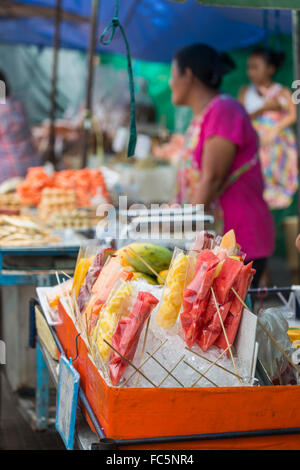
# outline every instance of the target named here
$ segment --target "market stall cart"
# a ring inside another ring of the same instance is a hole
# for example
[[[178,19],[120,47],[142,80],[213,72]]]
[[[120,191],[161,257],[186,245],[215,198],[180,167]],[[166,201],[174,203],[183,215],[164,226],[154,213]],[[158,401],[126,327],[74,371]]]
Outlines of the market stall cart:
[[[98,377],[98,392],[102,392],[98,399],[92,398],[92,407],[82,386],[79,394],[81,406],[78,410],[78,417],[76,427],[76,436],[79,447],[85,450],[164,449],[255,449],[300,449],[300,431],[296,405],[299,393],[299,387],[276,387],[272,386],[238,390],[222,389],[218,393],[215,389],[208,392],[204,389],[186,390],[181,399],[173,390],[162,390],[159,398],[153,389],[147,390],[139,396],[136,389],[129,394],[124,393],[124,398],[115,390],[108,390]],[[49,354],[49,336],[43,336],[44,341],[37,335],[36,352],[41,374],[42,367],[46,367],[58,382],[57,363]],[[176,426],[177,435],[153,435],[147,425],[157,432],[160,427],[159,421],[164,421],[172,419],[167,426],[175,426],[174,420],[179,421]],[[104,406],[112,405],[107,418],[113,420],[102,427],[97,415],[98,407],[105,413]],[[64,354],[64,349],[54,329],[49,327],[49,333],[57,349],[57,354]],[[185,434],[190,425],[191,416],[199,414],[192,427],[200,430],[189,435]],[[228,430],[233,423],[226,422],[233,409],[238,421]],[[44,426],[47,422],[48,410],[44,407],[40,416]],[[160,419],[153,423],[153,417],[157,415],[157,403],[161,399],[162,403],[159,409]],[[42,402],[47,405],[47,389],[44,382]],[[172,417],[175,405],[184,411]],[[119,431],[111,434],[104,431],[111,426]],[[93,430],[88,425],[81,411],[84,410]],[[36,307],[38,316],[43,315],[40,307]],[[200,424],[199,413],[204,422]],[[134,430],[134,426],[139,426],[138,432]],[[77,338],[74,331],[73,342]],[[287,416],[296,418],[291,421]],[[239,425],[241,430],[235,430]],[[136,416],[141,413],[140,419]],[[162,420],[163,415],[167,420]],[[74,352],[76,358],[76,346]],[[97,406],[97,412],[93,406]]]
[[[37,335],[38,380],[49,354],[59,367],[60,381],[62,363],[66,361],[78,376],[80,408],[92,432],[88,446],[101,449],[104,444],[120,449],[299,449],[299,412],[297,404],[300,389],[295,375],[300,369],[284,348],[292,348],[285,330],[286,320],[279,318],[280,336],[272,328],[272,312],[257,316],[250,312],[244,300],[253,275],[252,264],[244,264],[243,258],[237,255],[239,248],[231,231],[220,240],[207,232],[202,232],[187,255],[181,250],[175,249],[173,255],[164,247],[145,243],[130,244],[117,251],[102,249],[87,257],[83,252],[78,261],[73,280],[66,280],[45,294],[55,310],[57,320],[51,326],[46,308],[33,301],[31,308],[31,345],[35,347],[35,335]],[[256,366],[259,350],[264,353],[264,343],[268,342],[279,350],[286,362],[283,368],[278,362],[279,384],[271,368],[273,361],[264,360],[267,382]],[[136,269],[154,271],[161,271],[156,280],[144,272],[142,281]],[[257,327],[264,335],[258,344]],[[167,277],[162,278],[165,267],[169,266]],[[217,367],[216,376],[207,374]],[[58,404],[62,385],[59,380]],[[202,302],[198,299],[207,299],[207,308]],[[48,392],[44,384],[40,391]]]

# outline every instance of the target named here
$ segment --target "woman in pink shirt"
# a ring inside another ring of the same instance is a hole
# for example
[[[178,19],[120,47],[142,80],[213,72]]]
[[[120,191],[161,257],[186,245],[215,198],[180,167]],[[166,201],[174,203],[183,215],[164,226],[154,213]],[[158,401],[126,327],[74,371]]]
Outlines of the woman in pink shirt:
[[[273,219],[266,203],[263,198],[264,183],[258,156],[258,138],[249,118],[242,105],[232,98],[219,92],[223,76],[236,67],[227,54],[218,52],[208,46],[201,44],[195,44],[179,51],[173,59],[171,85],[173,104],[177,106],[187,106],[193,109],[194,118],[186,134],[184,142],[178,156],[178,189],[177,202],[181,203],[204,204],[206,209],[214,208],[214,212],[223,215],[218,219],[223,221],[223,233],[234,229],[238,242],[247,256],[246,261],[254,260],[254,266],[257,271],[253,286],[258,286],[261,275],[265,268],[268,257],[273,254],[275,237]]]

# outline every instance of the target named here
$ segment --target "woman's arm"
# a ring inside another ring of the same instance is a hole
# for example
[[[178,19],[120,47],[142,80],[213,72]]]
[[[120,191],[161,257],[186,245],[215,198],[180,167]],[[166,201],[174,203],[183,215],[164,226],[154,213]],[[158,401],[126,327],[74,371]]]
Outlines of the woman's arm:
[[[209,205],[213,200],[224,183],[227,175],[233,162],[236,152],[236,145],[229,140],[218,136],[213,136],[205,142],[202,157],[202,172],[201,179],[198,191],[194,201],[191,202],[194,204],[203,204],[207,209]]]
[[[238,96],[238,100],[243,106],[245,103],[245,95],[248,87],[247,86],[243,86],[239,91]]]

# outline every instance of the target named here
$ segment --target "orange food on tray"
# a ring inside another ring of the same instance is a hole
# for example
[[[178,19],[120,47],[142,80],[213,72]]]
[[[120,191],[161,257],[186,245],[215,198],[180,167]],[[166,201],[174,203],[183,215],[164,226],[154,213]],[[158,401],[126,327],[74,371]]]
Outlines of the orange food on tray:
[[[18,185],[17,190],[17,194],[19,198],[22,205],[33,206],[37,206],[40,201],[42,192],[45,188],[54,186],[53,179],[45,171],[42,167],[29,168],[26,178],[23,182]]]
[[[27,174],[25,181],[20,184],[17,189],[17,193],[20,199],[21,204],[29,206],[36,206],[41,202],[42,191],[46,188],[72,189],[76,191],[77,205],[80,207],[90,207],[92,199],[98,195],[102,196],[106,201],[109,201],[109,195],[102,172],[98,169],[66,170],[56,172],[50,177],[42,167],[30,168]]]

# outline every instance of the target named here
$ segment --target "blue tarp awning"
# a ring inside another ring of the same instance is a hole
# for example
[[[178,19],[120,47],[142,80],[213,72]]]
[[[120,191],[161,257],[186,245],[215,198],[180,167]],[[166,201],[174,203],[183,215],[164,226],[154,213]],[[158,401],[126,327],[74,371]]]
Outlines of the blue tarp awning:
[[[196,0],[188,0],[184,4],[163,0],[120,0],[120,20],[126,31],[130,45],[133,58],[157,62],[169,62],[177,49],[185,45],[195,42],[204,42],[218,49],[229,50],[246,47],[263,39],[267,32],[264,26],[264,10],[221,8],[199,5]],[[34,17],[22,18],[0,17],[0,43],[13,43],[43,46],[53,46],[54,21],[50,19]],[[89,33],[90,27],[88,23],[69,22],[63,21],[61,28],[61,47],[79,50],[87,50],[89,41]],[[279,22],[280,28],[276,28],[277,20],[272,9],[269,13],[269,32],[279,32],[289,34],[292,30],[291,11],[281,11]],[[67,11],[86,17],[90,17],[92,4],[91,0],[63,0],[63,9]],[[110,22],[114,14],[114,0],[100,0],[99,17],[99,35]],[[29,7],[35,5],[55,8],[56,0],[21,0],[17,3],[25,4]],[[124,44],[118,32],[110,46],[104,50],[124,54]]]

